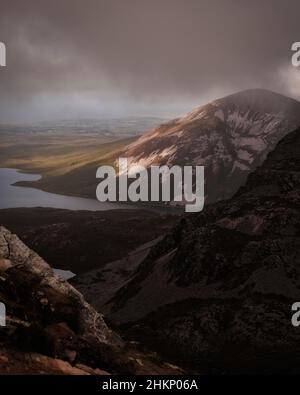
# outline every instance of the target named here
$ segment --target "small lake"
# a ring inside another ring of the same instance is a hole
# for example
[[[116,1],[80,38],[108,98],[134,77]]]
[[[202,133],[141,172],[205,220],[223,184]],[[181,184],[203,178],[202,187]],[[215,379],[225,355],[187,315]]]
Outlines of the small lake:
[[[95,199],[82,198],[78,197],[67,196],[45,192],[31,187],[15,186],[13,184],[19,181],[37,181],[42,177],[37,174],[31,174],[19,172],[17,169],[4,168],[0,168],[0,209],[23,207],[44,207],[77,210],[102,211],[116,209],[132,209],[137,208],[136,206],[123,204],[100,202]]]

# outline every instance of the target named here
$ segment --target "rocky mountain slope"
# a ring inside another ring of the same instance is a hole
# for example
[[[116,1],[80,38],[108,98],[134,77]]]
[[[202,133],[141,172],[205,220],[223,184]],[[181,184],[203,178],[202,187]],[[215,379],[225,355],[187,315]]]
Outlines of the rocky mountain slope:
[[[82,295],[63,279],[54,274],[50,266],[5,228],[0,226],[0,301],[6,305],[6,327],[0,327],[0,373],[91,374],[95,375],[113,373],[180,373],[179,369],[157,361],[154,354],[148,355],[137,350],[133,345],[127,344],[114,332],[107,326],[102,315],[94,310],[85,300]]]
[[[103,268],[105,264],[123,257],[139,246],[154,239],[168,231],[176,221],[176,217],[172,215],[164,215],[144,210],[131,210],[85,211],[77,211],[38,207],[36,208],[17,208],[0,210],[0,223],[18,235],[22,241],[40,255],[55,269],[69,270],[76,274],[83,273],[90,270]]]
[[[261,167],[251,174],[245,186],[230,200],[212,205],[202,213],[186,216],[178,223],[173,232],[152,248],[147,256],[137,267],[127,282],[104,307],[110,319],[127,331],[128,336],[134,336],[158,348],[177,361],[199,370],[210,367],[209,371],[228,372],[294,372],[300,370],[300,330],[291,325],[291,305],[300,298],[300,128],[283,138]]]
[[[268,153],[272,151],[280,139],[300,125],[300,103],[284,96],[265,90],[255,89],[237,93],[197,108],[185,116],[174,120],[160,126],[147,133],[126,148],[123,152],[123,156],[129,158],[129,165],[137,164],[145,166],[156,165],[204,165],[206,180],[205,186],[206,203],[217,201],[231,197],[246,180],[248,174],[263,162]]]

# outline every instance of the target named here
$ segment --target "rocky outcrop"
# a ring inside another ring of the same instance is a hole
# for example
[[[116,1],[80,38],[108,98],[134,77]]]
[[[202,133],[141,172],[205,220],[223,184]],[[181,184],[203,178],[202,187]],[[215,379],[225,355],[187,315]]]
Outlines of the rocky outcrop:
[[[87,303],[81,294],[67,282],[55,274],[47,263],[4,227],[0,227],[0,301],[5,304],[7,313],[6,321],[7,326],[0,329],[0,373],[33,373],[82,374],[128,373],[171,372],[173,369],[162,363],[154,364],[152,355],[151,360],[147,361],[147,355],[143,354],[133,347],[123,342],[121,338],[107,326],[102,315]]]
[[[0,350],[0,374],[44,374],[67,375],[108,375],[108,372],[98,369],[94,369],[82,364],[77,364],[73,367],[69,362],[59,359],[50,357],[36,353],[27,353],[5,348]]]
[[[212,371],[253,372],[290,372],[299,371],[300,361],[300,330],[291,325],[291,305],[300,298],[300,129],[284,137],[260,168],[250,175],[246,185],[231,199],[208,207],[204,213],[190,215],[181,220],[172,232],[154,247],[132,275],[130,280],[117,293],[106,307],[111,319],[128,331],[128,335],[134,336],[159,348],[174,359],[184,361],[190,367]]]

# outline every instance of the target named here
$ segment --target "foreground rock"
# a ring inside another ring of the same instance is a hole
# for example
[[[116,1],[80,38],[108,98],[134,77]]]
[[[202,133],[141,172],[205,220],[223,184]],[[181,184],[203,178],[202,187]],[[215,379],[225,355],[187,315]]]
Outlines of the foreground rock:
[[[155,363],[155,359],[152,354],[148,361],[148,356],[132,346],[124,343],[118,335],[108,328],[102,315],[94,310],[85,300],[82,295],[69,284],[58,276],[54,274],[50,266],[12,234],[5,227],[0,227],[0,301],[6,305],[7,313],[7,326],[0,329],[0,373],[30,373],[87,374],[124,373],[167,373],[180,371],[163,363]]]
[[[36,353],[27,353],[4,348],[0,352],[0,374],[45,374],[68,375],[108,375],[108,372],[97,369],[93,369],[85,365],[79,364],[72,366],[69,362]]]

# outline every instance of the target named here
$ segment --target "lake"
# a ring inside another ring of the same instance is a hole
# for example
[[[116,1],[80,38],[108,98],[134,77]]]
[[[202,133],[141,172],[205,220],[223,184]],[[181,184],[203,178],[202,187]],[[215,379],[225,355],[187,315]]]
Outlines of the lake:
[[[19,181],[36,181],[42,177],[37,174],[22,173],[16,169],[4,168],[0,168],[0,209],[23,207],[47,207],[64,209],[77,210],[102,211],[116,209],[133,209],[138,207],[130,205],[105,202],[105,203],[92,199],[67,196],[50,193],[29,187],[14,186],[13,184]]]

